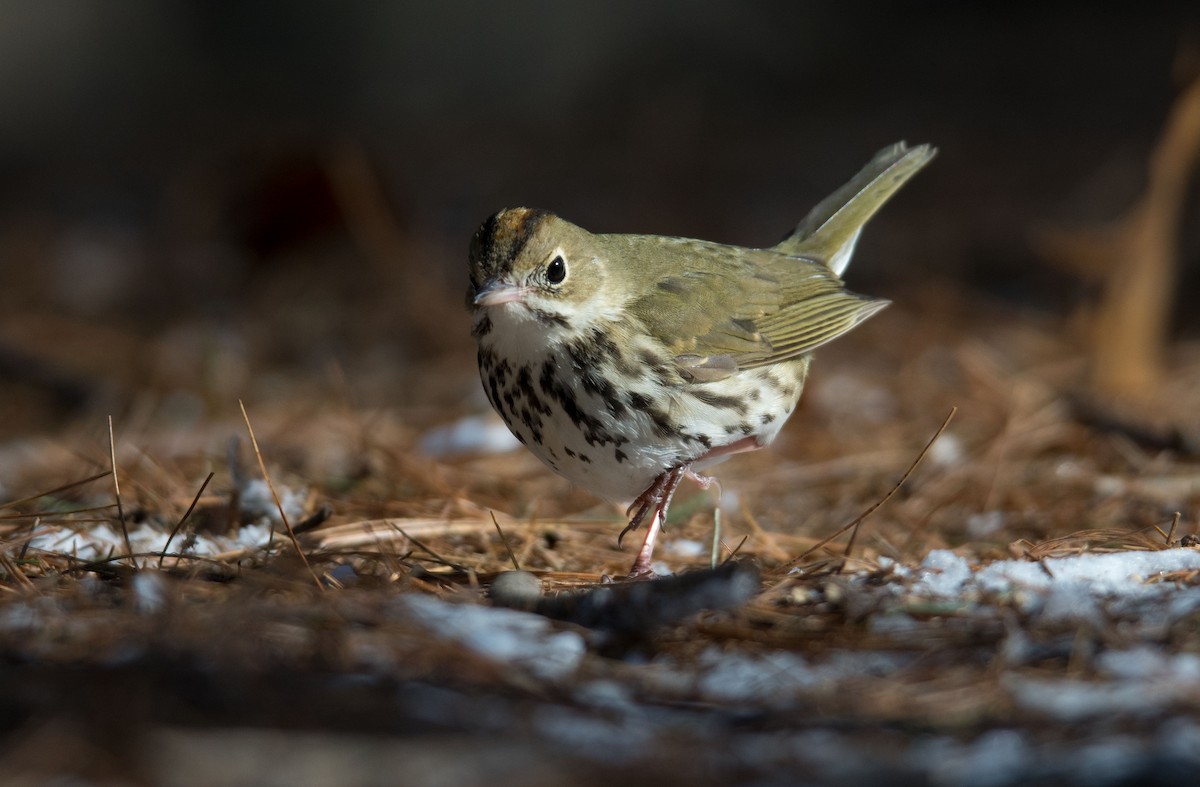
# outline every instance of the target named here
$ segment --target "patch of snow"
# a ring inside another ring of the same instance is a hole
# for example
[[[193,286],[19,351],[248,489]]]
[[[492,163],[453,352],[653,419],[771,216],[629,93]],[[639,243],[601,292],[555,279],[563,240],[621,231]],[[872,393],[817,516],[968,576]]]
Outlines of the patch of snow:
[[[1042,563],[1012,560],[993,563],[978,571],[974,579],[981,589],[995,593],[1007,593],[1018,587],[1040,590],[1072,586],[1086,589],[1095,594],[1109,596],[1145,594],[1158,594],[1167,586],[1146,584],[1145,580],[1176,570],[1200,569],[1200,551],[1188,548],[1157,551],[1129,551],[1045,559]]]
[[[133,574],[132,581],[133,598],[136,609],[143,614],[152,614],[161,610],[166,605],[162,575],[158,572],[140,571]]]
[[[240,491],[240,504],[244,513],[256,518],[266,518],[277,524],[282,524],[279,513],[281,507],[289,522],[294,524],[302,518],[307,507],[308,489],[303,487],[298,488],[276,485],[275,489],[279,496],[279,505],[277,505],[268,484],[262,479],[252,479],[244,484]]]
[[[710,546],[693,539],[680,538],[667,541],[665,551],[674,556],[682,558],[695,558],[703,556],[710,552]]]
[[[548,619],[536,614],[507,609],[466,604],[452,604],[431,596],[408,594],[397,598],[395,603],[435,635],[457,642],[488,659],[528,670],[535,678],[557,681],[567,678],[578,669],[587,646],[581,635],[571,631],[556,631]]]
[[[470,453],[488,454],[505,453],[520,448],[521,444],[502,421],[494,415],[465,417],[451,424],[431,429],[421,439],[419,445],[421,451],[432,457],[447,457]]]
[[[973,741],[961,742],[949,737],[936,737],[916,743],[905,757],[913,767],[929,773],[933,784],[961,785],[970,784],[974,787],[997,787],[1019,783],[1021,776],[1026,774],[1033,754],[1033,749],[1025,735],[1015,730],[999,729],[986,732]]]
[[[1168,605],[1154,614],[1162,622],[1178,619],[1200,608],[1200,588],[1179,589],[1170,582],[1152,583],[1146,581],[1175,571],[1200,569],[1200,552],[1189,547],[1156,551],[1130,551],[1046,559],[1039,562],[1012,560],[996,561],[972,572],[966,560],[947,550],[933,550],[911,575],[910,592],[917,596],[960,600],[981,594],[1009,596],[1024,613],[1037,614],[1053,621],[1100,621],[1106,608],[1130,611],[1146,600],[1161,600],[1171,597]],[[897,569],[896,576],[905,579],[906,573]]]
[[[603,751],[605,762],[627,762],[644,756],[646,747],[655,741],[659,731],[635,717],[610,719],[561,706],[543,705],[535,710],[532,721],[534,727],[541,735],[576,749],[593,755],[598,751]]]
[[[574,698],[579,702],[590,707],[628,711],[636,710],[637,706],[630,687],[615,680],[606,679],[602,680],[591,680],[580,684],[573,693]]]
[[[872,615],[867,619],[867,627],[870,632],[878,634],[896,634],[919,630],[923,625],[910,615],[900,612],[888,612],[888,613]]]
[[[237,546],[245,548],[256,548],[265,546],[272,537],[273,526],[269,524],[260,523],[245,525],[239,529],[236,535]],[[211,553],[215,553],[224,550],[218,549]]]
[[[930,446],[927,456],[932,463],[943,467],[961,464],[966,459],[966,452],[962,440],[954,432],[946,431]]]
[[[1190,653],[1168,653],[1157,647],[1142,645],[1125,650],[1112,650],[1101,653],[1097,659],[1097,665],[1101,671],[1114,678],[1129,680],[1169,680],[1177,686],[1189,685],[1194,689],[1200,682],[1200,654]]]
[[[967,583],[972,581],[972,571],[967,560],[949,550],[932,550],[921,563],[915,574],[915,580],[912,587],[912,592],[918,595],[936,597],[958,597]]]
[[[772,706],[785,706],[792,702],[796,693],[817,687],[834,685],[840,678],[890,675],[912,659],[912,655],[888,652],[843,651],[828,654],[822,663],[814,664],[797,654],[785,651],[768,652],[755,654],[728,652],[712,647],[702,653],[695,664],[699,674],[696,690],[707,699],[720,702],[763,703]]]
[[[702,672],[697,687],[701,695],[710,700],[724,702],[787,703],[797,691],[817,685],[823,679],[800,655],[782,651],[755,655],[740,653],[726,653],[711,649],[703,654],[700,660]]]
[[[1099,626],[1103,625],[1104,613],[1100,597],[1090,588],[1083,584],[1068,581],[1051,585],[1044,594],[1028,594],[1022,598],[1026,603],[1018,605],[1030,611],[1037,607],[1041,617],[1048,622],[1089,621]]]
[[[41,551],[71,556],[83,561],[93,561],[126,555],[128,551],[124,537],[118,526],[100,522],[84,528],[53,524],[40,526],[29,541],[30,547]],[[233,536],[219,536],[211,534],[196,534],[185,551],[186,535],[178,533],[169,545],[169,552],[202,556],[218,554],[242,548],[256,548],[267,545],[273,527],[268,523],[245,525]],[[129,529],[129,545],[135,555],[156,555],[168,548],[169,529],[146,522]],[[152,568],[157,565],[157,557],[136,560],[139,567]]]
[[[1094,681],[1035,679],[1024,677],[1011,676],[1004,683],[1019,706],[1066,723],[1074,723],[1117,716],[1155,716],[1179,697],[1179,688],[1166,681],[1127,681],[1108,683]]]
[[[651,563],[651,570],[654,575],[661,577],[672,576],[674,572],[670,566],[661,560],[656,560]]]

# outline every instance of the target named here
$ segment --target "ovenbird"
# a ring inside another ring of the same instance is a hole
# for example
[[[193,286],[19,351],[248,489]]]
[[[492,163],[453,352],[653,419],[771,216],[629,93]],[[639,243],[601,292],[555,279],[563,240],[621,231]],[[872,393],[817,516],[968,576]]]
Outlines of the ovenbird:
[[[798,402],[813,350],[843,334],[882,309],[889,302],[849,292],[840,280],[865,222],[937,152],[926,144],[912,149],[901,142],[879,152],[858,175],[815,207],[782,242],[769,248],[753,249],[683,238],[622,234],[593,234],[544,210],[509,208],[488,218],[475,234],[470,247],[468,297],[481,377],[489,400],[519,440],[553,470],[604,498],[632,502],[625,534],[651,518],[630,576],[649,573],[654,543],[674,491],[685,475],[707,486],[708,479],[694,472],[733,454],[768,446]]]

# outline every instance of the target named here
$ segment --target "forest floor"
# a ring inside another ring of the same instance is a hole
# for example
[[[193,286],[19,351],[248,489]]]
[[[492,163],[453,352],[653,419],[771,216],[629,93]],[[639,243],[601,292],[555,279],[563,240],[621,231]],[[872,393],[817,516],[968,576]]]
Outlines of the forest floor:
[[[1200,467],[1195,458],[1200,345],[1171,348],[1171,379],[1149,404],[1098,407],[1079,392],[1085,364],[1077,339],[1055,318],[960,302],[929,286],[819,354],[804,401],[773,447],[718,466],[720,490],[681,489],[656,558],[657,580],[622,581],[633,554],[616,546],[622,512],[555,477],[508,437],[479,392],[468,340],[403,366],[401,405],[359,405],[367,369],[330,366],[323,374],[255,371],[243,396],[107,381],[132,395],[114,419],[94,405],[0,443],[0,694],[5,712],[0,770],[13,785],[69,773],[90,783],[463,784],[606,784],[619,779],[728,783],[943,784],[1189,783],[1200,763]],[[182,332],[108,337],[131,357],[182,358],[194,337]],[[96,336],[65,320],[48,333],[57,349]],[[28,399],[10,398],[8,420],[37,416],[39,377]],[[207,360],[219,370],[253,365],[233,349],[215,349]]]

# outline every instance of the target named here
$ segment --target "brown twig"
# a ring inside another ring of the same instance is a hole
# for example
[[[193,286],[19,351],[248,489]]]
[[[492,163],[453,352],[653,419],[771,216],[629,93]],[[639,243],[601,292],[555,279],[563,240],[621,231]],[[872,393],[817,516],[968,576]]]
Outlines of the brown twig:
[[[952,407],[942,424],[920,452],[902,476],[883,498],[874,503],[855,519],[832,534],[814,545],[797,557],[776,569],[774,573],[784,573],[833,540],[850,530],[856,530],[864,520],[892,498],[915,471],[922,461],[934,443],[947,428],[957,411],[957,407]]]
[[[76,487],[81,486],[109,475],[113,471],[107,470],[83,479],[71,482],[52,489],[16,500],[4,503],[0,503],[0,509],[11,508]]]
[[[21,571],[19,567],[6,553],[0,552],[0,564],[10,576],[16,582],[28,590],[35,587],[33,582]]]
[[[183,526],[192,513],[207,486],[214,476],[215,472],[210,472],[195,495],[185,513],[173,529],[163,547],[158,560],[158,567],[162,568],[163,562],[166,552],[175,536]]]
[[[733,559],[738,554],[745,543],[746,543],[750,535],[744,535],[731,552],[724,562],[727,563]]]
[[[1177,511],[1174,514],[1169,531],[1165,532],[1157,525],[1153,525],[1153,529],[1163,538],[1165,546],[1170,547],[1173,543],[1173,537],[1179,523],[1181,517],[1181,513]]]
[[[41,518],[64,517],[84,513],[90,513],[102,511],[115,507],[115,504],[105,504],[103,505],[59,511],[47,510],[32,511],[24,513],[17,513],[0,515],[0,521],[17,521],[32,518]]]
[[[438,562],[456,571],[463,572],[468,570],[460,564],[455,563],[442,556],[430,547],[419,540],[411,536],[402,529],[397,528],[399,533],[417,547],[428,554]]]
[[[517,558],[510,545],[505,537],[493,512],[491,516],[492,522],[502,543],[507,551],[515,570],[520,571],[521,569]]]

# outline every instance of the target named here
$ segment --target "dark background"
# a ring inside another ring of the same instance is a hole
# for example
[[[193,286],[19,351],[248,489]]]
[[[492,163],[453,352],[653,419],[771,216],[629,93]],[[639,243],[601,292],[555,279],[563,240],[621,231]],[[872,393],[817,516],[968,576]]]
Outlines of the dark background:
[[[733,2],[484,3],[0,0],[0,770],[11,783],[217,784],[318,782],[336,766],[342,782],[443,784],[790,783],[1040,783],[1196,782],[1195,570],[1151,573],[1172,591],[1114,597],[1060,572],[1056,593],[972,591],[943,602],[910,591],[942,566],[1034,559],[1053,578],[1059,556],[1192,545],[1200,529],[1200,315],[1200,209],[1195,174],[1183,205],[1175,303],[1141,302],[1143,321],[1172,309],[1171,345],[1143,401],[1126,412],[1076,395],[1101,342],[1083,327],[1098,289],[1046,254],[1047,232],[1105,226],[1134,205],[1177,96],[1200,75],[1200,3],[1095,5]],[[533,661],[479,655],[458,639],[468,626],[549,642],[501,623],[429,625],[401,596],[479,603],[494,577],[519,560],[553,595],[626,573],[637,534],[617,549],[624,513],[551,474],[528,451],[485,446],[485,412],[463,300],[468,239],[485,216],[506,205],[544,206],[593,231],[648,232],[769,246],[881,148],[899,140],[937,144],[941,153],[869,226],[846,278],[853,289],[892,300],[892,307],[821,352],[798,411],[772,446],[721,465],[718,497],[684,484],[658,555],[672,571],[708,564],[707,543],[763,566],[766,591],[739,612],[700,615],[649,633],[627,663],[589,653],[577,676],[546,681]],[[270,511],[260,474],[287,500],[304,563],[280,530],[266,548],[253,541]]]
[[[37,431],[82,411],[127,407],[134,391],[189,392],[186,414],[226,411],[239,395],[277,393],[279,379],[328,378],[331,362],[364,402],[409,403],[429,394],[413,373],[471,366],[467,316],[461,309],[466,243],[479,221],[501,206],[545,206],[592,230],[672,234],[767,246],[881,147],[899,139],[937,144],[941,155],[872,225],[849,277],[856,288],[893,297],[936,290],[967,305],[981,298],[1023,312],[1065,315],[1082,287],[1035,252],[1038,231],[1101,224],[1129,205],[1144,184],[1145,164],[1178,89],[1200,69],[1200,12],[1193,3],[1093,7],[1013,2],[991,10],[975,4],[825,3],[477,3],[6,2],[0,2],[0,387],[4,434]],[[1200,211],[1193,197],[1188,206],[1176,335],[1192,337],[1200,326],[1193,311]]]

